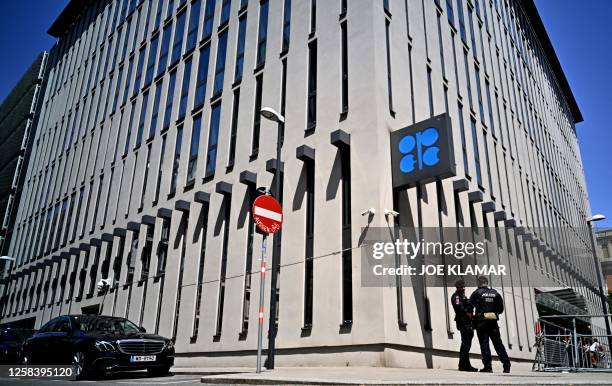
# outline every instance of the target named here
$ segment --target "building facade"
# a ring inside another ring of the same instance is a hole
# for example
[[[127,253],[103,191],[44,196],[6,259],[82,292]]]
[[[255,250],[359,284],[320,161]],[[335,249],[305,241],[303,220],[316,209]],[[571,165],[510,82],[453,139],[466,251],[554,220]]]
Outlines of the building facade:
[[[514,274],[500,282],[507,308],[500,323],[512,358],[533,359],[538,308],[534,291],[542,277],[552,278],[559,287],[573,288],[596,312],[595,268],[572,263],[566,245],[590,246],[586,219],[590,211],[574,124],[583,120],[532,0],[328,0],[191,0],[98,1],[72,0],[48,32],[59,39],[51,51],[49,79],[9,254],[17,260],[4,275],[2,322],[27,321],[37,327],[58,314],[96,312],[127,317],[149,330],[176,339],[177,364],[251,366],[255,363],[258,279],[262,236],[255,231],[250,212],[257,187],[272,187],[275,168],[282,168],[283,236],[268,250],[279,257],[277,365],[368,365],[422,367],[454,366],[460,341],[448,301],[452,288],[368,288],[360,284],[360,242],[364,226],[389,226],[383,209],[396,209],[399,225],[437,227],[473,226],[521,230],[514,248],[498,243]],[[391,185],[389,132],[442,113],[451,116],[458,176],[394,192]],[[276,124],[261,118],[259,111],[269,105],[286,117],[282,143],[282,164],[275,160]],[[111,280],[111,289],[100,294],[95,285],[102,278]],[[532,264],[537,275],[528,276],[523,264]],[[360,214],[370,207],[377,213],[369,218]]]
[[[5,255],[8,249],[13,231],[13,226],[24,181],[40,108],[39,97],[43,88],[44,73],[47,57],[47,53],[41,53],[22,77],[11,92],[0,105],[0,218],[2,222],[0,226],[0,255]]]
[[[602,271],[607,287],[608,292],[612,292],[612,229],[598,229],[595,233],[597,244],[600,249],[598,252],[598,256],[601,260]]]

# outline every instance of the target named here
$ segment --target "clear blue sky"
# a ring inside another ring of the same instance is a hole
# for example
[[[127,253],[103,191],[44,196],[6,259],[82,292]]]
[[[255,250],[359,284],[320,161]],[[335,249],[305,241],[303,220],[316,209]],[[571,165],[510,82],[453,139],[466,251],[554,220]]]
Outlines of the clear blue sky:
[[[609,17],[612,13],[612,0],[535,0],[538,8],[585,119],[577,128],[591,203],[592,211],[606,214],[608,219],[597,225],[612,227],[612,126],[609,122],[612,111],[612,44]],[[22,0],[5,2],[0,17],[0,52],[4,53],[4,59],[0,63],[0,100],[4,99],[25,70],[41,50],[48,49],[55,40],[47,35],[46,31],[67,1],[59,0]]]

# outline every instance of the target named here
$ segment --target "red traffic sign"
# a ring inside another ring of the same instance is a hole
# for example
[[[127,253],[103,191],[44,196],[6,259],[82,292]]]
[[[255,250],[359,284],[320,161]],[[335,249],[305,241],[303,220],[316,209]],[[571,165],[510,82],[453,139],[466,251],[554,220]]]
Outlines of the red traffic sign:
[[[283,217],[281,205],[271,196],[263,195],[256,198],[253,204],[253,217],[256,224],[260,230],[266,233],[272,234],[277,232],[281,229]]]

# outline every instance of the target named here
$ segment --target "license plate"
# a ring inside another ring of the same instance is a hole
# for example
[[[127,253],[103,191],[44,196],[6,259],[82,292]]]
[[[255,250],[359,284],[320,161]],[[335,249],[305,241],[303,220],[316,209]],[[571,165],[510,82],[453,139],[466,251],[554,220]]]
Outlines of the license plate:
[[[131,356],[131,362],[152,362],[156,361],[156,356],[154,355],[150,355],[148,356]]]

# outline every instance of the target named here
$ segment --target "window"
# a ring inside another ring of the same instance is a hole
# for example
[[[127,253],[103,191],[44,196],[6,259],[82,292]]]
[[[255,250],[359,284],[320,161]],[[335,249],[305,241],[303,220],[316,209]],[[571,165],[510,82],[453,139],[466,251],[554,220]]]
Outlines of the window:
[[[207,85],[207,80],[209,63],[210,55],[210,44],[206,44],[200,51],[200,55],[199,60],[197,77],[194,101],[194,110],[200,107],[204,104]]]
[[[342,78],[341,105],[342,103],[341,110],[345,115],[348,111],[348,59],[347,28],[347,22],[345,21],[341,23],[341,55],[342,59],[341,68]]]
[[[127,271],[126,284],[133,284],[135,265],[135,256],[137,256],[139,240],[139,231],[132,231],[132,237],[130,250],[127,257],[126,263]],[[130,307],[125,307],[128,308]]]
[[[203,33],[204,39],[209,38],[212,33],[213,27],[213,23],[216,0],[207,0],[205,8],[204,21]]]
[[[76,239],[78,218],[80,217],[80,213],[84,196],[84,187],[82,186],[79,191],[79,195],[78,202],[76,210],[76,217],[73,224],[72,233],[70,240],[71,243],[75,241]]]
[[[447,17],[450,24],[454,26],[454,13],[453,9],[452,0],[446,0],[446,5]]]
[[[217,95],[222,92],[223,87],[225,67],[227,46],[227,40],[228,34],[226,30],[219,35],[217,47],[217,56],[214,83],[213,96]]]
[[[172,50],[171,65],[174,65],[180,58],[182,54],[182,50],[184,30],[185,26],[186,12],[182,11],[177,17],[174,39]]]
[[[161,75],[166,69],[169,48],[172,29],[172,27],[169,23],[169,25],[165,26],[162,33],[162,42],[160,54],[158,62],[157,72],[156,76]]]
[[[155,27],[159,26],[161,22],[161,18],[163,2],[165,0],[157,0],[156,15],[154,25]]]
[[[310,32],[309,32],[311,36],[314,35],[316,28],[316,0],[310,0]]]
[[[162,81],[159,81],[155,86],[155,92],[153,104],[152,113],[149,130],[148,136],[149,140],[155,136],[157,123],[159,112],[159,106],[161,97],[162,89]]]
[[[157,271],[157,275],[163,274],[165,271],[168,247],[170,232],[170,218],[163,218],[162,222],[162,226],[159,245],[158,250]]]
[[[98,217],[99,205],[102,189],[103,182],[104,178],[104,175],[102,174],[99,179],[98,183],[97,192],[95,200],[93,215],[93,219],[91,220],[91,224],[89,232],[93,233],[95,227],[96,221]]]
[[[463,161],[464,172],[469,179],[469,169],[468,162],[467,149],[465,129],[463,111],[463,107],[460,102],[458,105],[458,118],[460,126],[460,133],[462,149]]]
[[[304,276],[305,280],[304,285],[304,302],[303,323],[305,328],[311,328],[313,321],[313,284],[314,272],[313,267],[314,237],[314,162],[306,162],[304,167],[306,168],[306,212],[305,253]]]
[[[468,100],[470,109],[473,110],[473,106],[472,93],[470,75],[469,68],[469,64],[467,51],[464,51],[464,65],[465,73],[467,88]]]
[[[191,4],[190,18],[187,36],[186,52],[191,52],[195,48],[197,41],[198,24],[201,5],[201,0],[196,0]]]
[[[132,91],[132,95],[136,94],[139,90],[142,77],[142,72],[144,63],[145,55],[145,49],[144,47],[140,49],[139,54],[137,66],[135,79]]]
[[[308,90],[307,113],[307,130],[313,129],[316,125],[316,118],[317,108],[316,104],[317,94],[317,46],[316,40],[309,43],[309,56],[308,79]]]
[[[193,118],[193,126],[191,138],[190,150],[188,166],[187,173],[187,184],[194,183],[197,167],[197,162],[199,150],[200,136],[201,132],[202,116],[201,114]]]
[[[221,15],[220,21],[220,25],[223,25],[228,22],[230,16],[231,4],[231,0],[222,0]]]
[[[160,158],[159,162],[157,179],[156,184],[156,188],[154,198],[154,204],[156,204],[158,200],[161,183],[162,177],[164,160],[166,144],[166,135],[164,135],[163,137],[162,135],[162,140],[160,154]]]
[[[427,68],[427,77],[428,93],[429,111],[430,117],[434,117],[434,104],[433,97],[432,82],[432,78],[431,69],[428,65]]]
[[[152,82],[154,71],[156,60],[157,51],[159,39],[159,35],[154,35],[156,36],[152,39],[147,63],[147,67],[145,77],[145,82],[144,87],[146,87]]]
[[[466,45],[467,43],[466,33],[465,26],[465,21],[463,9],[463,0],[457,0],[457,9],[459,26],[460,34],[462,40]]]
[[[135,148],[139,147],[141,145],[143,134],[145,122],[147,106],[148,102],[148,91],[143,94],[143,99],[140,112],[139,125],[138,123],[137,135],[136,139]]]
[[[256,67],[264,66],[265,62],[266,48],[267,34],[268,14],[268,10],[269,4],[268,0],[261,0],[260,5],[259,23],[258,30],[258,38],[256,62]]]
[[[236,147],[237,134],[238,122],[239,102],[240,96],[240,89],[236,88],[233,95],[233,100],[232,117],[230,137],[229,151],[228,162],[228,167],[233,166],[235,161]]]
[[[177,129],[177,133],[175,146],[173,167],[171,179],[170,190],[170,194],[174,194],[176,190],[176,186],[178,174],[180,163],[180,156],[182,144],[183,127],[181,124]]]
[[[286,52],[289,48],[290,38],[290,31],[291,9],[291,0],[284,0],[283,24],[282,45],[282,52]]]
[[[121,85],[123,69],[123,67],[120,67],[118,71],[116,79],[115,89],[113,101],[112,106],[111,114],[115,112],[116,110],[117,104],[119,100],[119,96]],[[76,111],[75,109],[75,125],[76,123],[76,115],[78,112],[78,106]]]
[[[172,111],[174,95],[176,84],[176,70],[170,74],[170,76],[164,112],[164,119],[162,129],[162,131],[168,129],[170,125],[172,116]]]
[[[190,74],[191,72],[192,60],[190,57],[185,63],[183,74],[183,80],[181,93],[179,105],[178,118],[176,119],[180,120],[184,118],[186,113],[187,107],[187,102],[189,90]]]
[[[482,183],[481,166],[480,161],[479,146],[477,134],[476,123],[475,119],[471,119],[471,124],[472,140],[476,173],[477,182],[479,186],[483,186]]]
[[[387,71],[387,79],[388,97],[389,109],[392,116],[395,116],[393,105],[392,83],[391,68],[391,63],[390,40],[390,24],[389,20],[385,20],[386,51]]]
[[[206,164],[206,177],[214,175],[216,167],[218,140],[219,129],[220,123],[220,119],[221,103],[219,102],[212,107],[210,122],[210,127],[208,139],[207,157]]]
[[[259,146],[260,126],[261,120],[261,116],[260,112],[262,103],[262,84],[263,78],[261,74],[256,77],[255,103],[253,131],[252,136],[252,140],[251,157],[258,155]]]
[[[153,248],[154,225],[148,225],[146,232],[145,244],[143,248],[142,255],[142,264],[140,280],[145,280],[148,278],[152,248]],[[142,292],[146,295],[146,290]]]
[[[483,103],[481,86],[480,73],[479,67],[475,65],[475,76],[477,92],[477,96],[478,100],[479,108],[480,119],[483,124],[485,121],[485,116]]]
[[[142,210],[144,203],[144,198],[147,190],[148,178],[150,167],[150,158],[152,145],[150,142],[147,147],[144,175],[143,177],[141,189],[141,193],[140,200],[138,208],[140,210]]]
[[[341,174],[342,196],[342,222],[342,268],[342,324],[347,325],[352,324],[353,318],[353,299],[352,276],[352,244],[351,225],[352,221],[351,216],[351,182],[350,159],[350,150],[344,147],[341,151]]]
[[[245,40],[246,34],[246,15],[243,15],[239,20],[239,28],[237,42],[236,58],[234,76],[234,81],[239,82],[242,78],[244,63]]]
[[[224,215],[223,236],[221,256],[221,267],[219,279],[219,284],[216,322],[215,337],[219,337],[221,335],[223,318],[226,274],[228,251],[230,226],[231,202],[231,196],[226,196],[223,201],[222,208]]]
[[[167,7],[166,18],[169,18],[172,14],[173,13],[175,4],[174,5],[174,0],[168,0]]]
[[[136,101],[133,101],[131,105],[130,114],[130,116],[127,129],[126,138],[125,142],[123,155],[126,155],[129,149],[129,146],[131,138],[131,132],[135,110]]]
[[[208,222],[209,205],[206,201],[201,209],[202,224],[200,236],[201,238],[201,242],[198,267],[198,278],[196,292],[195,312],[194,313],[192,335],[191,341],[195,341],[197,337],[199,328],[200,312],[201,308],[202,288],[204,273],[204,268],[206,252],[206,242]]]
[[[127,102],[128,94],[130,88],[131,80],[131,75],[133,67],[133,57],[130,59],[128,63],[128,68],[126,76],[126,79],[122,101],[122,105],[126,103]]]
[[[251,213],[248,217],[248,224],[245,261],[244,274],[244,279],[242,308],[241,327],[240,335],[245,336],[248,331],[249,323],[249,316],[251,293],[251,288],[252,276],[251,276],[253,252],[254,227],[254,221]],[[247,189],[247,199],[249,204],[249,208],[251,208],[255,197],[255,190],[253,186],[249,185]]]
[[[181,298],[183,283],[184,263],[186,251],[186,242],[188,231],[188,225],[187,216],[186,216],[181,236],[181,253],[180,258],[179,273],[176,292],[175,309],[172,338],[174,340],[176,340],[180,310]]]
[[[473,23],[473,12],[472,8],[468,5],[468,21],[470,30],[471,46],[472,52],[475,59],[476,59],[477,55],[476,37],[475,34]]]

